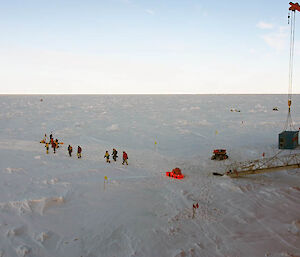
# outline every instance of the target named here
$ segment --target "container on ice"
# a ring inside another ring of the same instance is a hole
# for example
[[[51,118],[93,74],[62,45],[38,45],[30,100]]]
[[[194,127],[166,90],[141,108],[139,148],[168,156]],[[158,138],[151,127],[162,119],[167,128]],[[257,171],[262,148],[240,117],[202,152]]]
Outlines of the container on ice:
[[[279,149],[293,149],[297,147],[298,145],[298,137],[299,131],[284,131],[279,134]]]

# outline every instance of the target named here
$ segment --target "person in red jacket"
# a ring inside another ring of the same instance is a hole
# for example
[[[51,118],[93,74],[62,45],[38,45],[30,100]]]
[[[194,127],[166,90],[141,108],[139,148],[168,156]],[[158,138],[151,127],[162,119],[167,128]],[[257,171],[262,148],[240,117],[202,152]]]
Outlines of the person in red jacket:
[[[80,146],[78,146],[77,154],[78,158],[81,158],[81,154],[82,150]]]
[[[54,154],[56,153],[56,144],[53,140],[52,145],[52,146]]]
[[[126,152],[124,150],[123,152],[123,164],[122,162],[123,166],[125,162],[127,166],[128,164],[127,159],[128,161],[128,156]]]

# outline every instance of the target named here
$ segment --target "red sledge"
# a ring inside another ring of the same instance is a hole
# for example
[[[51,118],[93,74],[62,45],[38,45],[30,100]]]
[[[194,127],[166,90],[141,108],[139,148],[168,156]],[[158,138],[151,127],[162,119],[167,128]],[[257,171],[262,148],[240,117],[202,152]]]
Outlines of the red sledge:
[[[183,179],[184,177],[184,175],[182,174],[180,169],[178,168],[173,169],[171,172],[166,172],[166,176],[171,177],[177,179]]]

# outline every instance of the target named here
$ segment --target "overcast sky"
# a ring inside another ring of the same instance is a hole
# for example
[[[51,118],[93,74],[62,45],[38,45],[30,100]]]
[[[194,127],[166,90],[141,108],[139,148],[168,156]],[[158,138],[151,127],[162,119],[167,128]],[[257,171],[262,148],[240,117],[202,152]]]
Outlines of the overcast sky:
[[[21,93],[85,93],[89,94],[98,93],[212,93],[288,93],[289,38],[290,29],[287,21],[289,1],[277,0],[254,0],[250,1],[218,0],[212,1],[190,0],[60,0],[2,0],[0,11],[0,94]],[[294,70],[293,93],[300,93],[300,47],[298,43],[300,36],[300,18],[297,12],[295,37],[296,41]]]

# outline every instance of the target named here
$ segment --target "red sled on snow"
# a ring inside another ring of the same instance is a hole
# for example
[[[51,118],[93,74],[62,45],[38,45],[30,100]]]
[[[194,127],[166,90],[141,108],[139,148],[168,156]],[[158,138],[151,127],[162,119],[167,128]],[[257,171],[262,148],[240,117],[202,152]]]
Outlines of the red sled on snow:
[[[184,175],[182,174],[180,169],[178,168],[173,169],[171,172],[166,172],[166,176],[171,177],[177,179],[183,179],[184,177]]]

